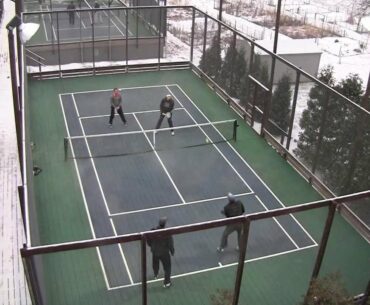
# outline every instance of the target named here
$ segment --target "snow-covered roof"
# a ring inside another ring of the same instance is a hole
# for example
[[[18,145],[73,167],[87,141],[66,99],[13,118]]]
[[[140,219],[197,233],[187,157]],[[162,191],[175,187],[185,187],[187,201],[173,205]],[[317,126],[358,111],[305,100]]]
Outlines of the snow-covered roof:
[[[320,49],[314,42],[312,39],[292,39],[288,40],[279,40],[278,42],[277,55],[296,54],[314,54],[318,53],[319,54],[323,52]],[[274,40],[257,40],[256,43],[272,52],[273,48]],[[264,54],[265,52],[257,48],[256,53]]]

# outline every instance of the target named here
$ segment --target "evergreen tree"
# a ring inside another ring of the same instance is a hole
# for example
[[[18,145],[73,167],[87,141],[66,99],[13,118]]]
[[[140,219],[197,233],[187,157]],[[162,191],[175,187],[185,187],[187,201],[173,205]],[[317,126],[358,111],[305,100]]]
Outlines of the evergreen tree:
[[[370,168],[369,163],[370,159],[369,155],[370,149],[370,130],[368,122],[368,116],[362,111],[349,102],[332,93],[329,100],[326,99],[325,89],[315,85],[311,90],[309,96],[308,107],[303,113],[300,123],[303,132],[299,135],[299,140],[297,148],[295,152],[307,164],[311,166],[316,159],[316,168],[325,184],[334,191],[337,195],[367,189],[370,184]],[[358,75],[350,75],[342,81],[334,88],[338,91],[356,103],[360,103],[362,94],[362,82]],[[334,83],[332,67],[326,67],[320,74],[319,78],[332,86]],[[318,156],[315,155],[319,139],[319,133],[323,126],[324,130],[321,141],[320,150]],[[322,123],[322,114],[326,102],[328,102],[326,120]]]
[[[237,56],[238,53],[236,49],[231,44],[227,49],[226,53],[222,66],[220,73],[220,78],[219,78],[222,83],[222,86],[230,96],[235,96],[235,88],[234,75],[235,77],[234,69]]]
[[[217,34],[213,37],[211,45],[208,49],[207,48],[201,58],[199,66],[199,68],[211,78],[217,82],[218,81],[221,68],[222,64],[221,54],[221,50],[219,37]]]
[[[220,82],[223,88],[225,88],[228,94],[233,97],[239,97],[240,92],[241,80],[245,73],[246,69],[245,52],[243,49],[239,51],[231,46],[227,50],[225,58],[222,67],[220,75]]]
[[[290,105],[292,93],[290,86],[290,80],[289,76],[285,74],[281,77],[273,94],[272,98],[272,102],[270,114],[270,119],[282,130],[287,131],[289,123],[290,111]],[[273,134],[281,134],[281,132],[277,127],[272,126],[270,130]]]
[[[241,94],[242,81],[246,74],[247,70],[247,63],[245,59],[245,51],[243,48],[239,50],[236,58],[235,65],[234,69],[235,73],[233,80],[235,84],[235,96],[239,98],[240,98]]]
[[[302,160],[305,165],[312,166],[316,156],[316,152],[319,142],[319,136],[322,120],[323,111],[327,102],[330,105],[331,100],[327,100],[327,89],[320,85],[315,83],[315,84],[311,89],[309,93],[309,98],[307,103],[307,107],[303,112],[300,121],[300,126],[302,130],[299,135],[297,147],[294,152]],[[329,66],[324,68],[319,72],[318,79],[330,86],[334,86],[333,67]],[[325,151],[326,158],[318,158],[317,170],[322,164],[324,165],[329,163],[327,159],[332,157],[323,149],[323,145],[321,145],[321,152]],[[325,122],[325,126],[331,125],[326,122]],[[331,117],[331,115],[327,115],[327,119]]]
[[[349,161],[354,142],[354,134],[356,130],[357,112],[358,114],[357,108],[349,102],[339,97],[335,97],[332,101],[330,119],[332,130],[330,142],[332,158],[330,164],[323,173],[324,175],[323,179],[337,194],[341,193],[344,186],[347,182],[345,181],[349,171]],[[349,75],[346,79],[342,80],[339,84],[335,86],[335,89],[353,101],[358,104],[360,101],[362,93],[362,82],[358,75]],[[324,141],[328,142],[329,138],[326,136]]]
[[[340,194],[355,192],[368,189],[370,182],[370,159],[369,155],[370,149],[370,138],[369,115],[359,109],[348,102],[348,110],[343,114],[344,118],[343,123],[344,132],[343,133],[343,152],[341,156],[341,160],[338,166],[341,166],[343,173],[340,186]],[[336,89],[341,93],[353,101],[366,109],[370,109],[370,101],[363,96],[362,81],[357,74],[350,74],[348,77],[340,82]]]

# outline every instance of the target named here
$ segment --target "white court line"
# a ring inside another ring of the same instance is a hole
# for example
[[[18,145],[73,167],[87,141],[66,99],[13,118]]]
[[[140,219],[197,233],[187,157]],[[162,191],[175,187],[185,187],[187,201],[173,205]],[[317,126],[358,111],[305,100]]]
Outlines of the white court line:
[[[117,89],[122,90],[128,90],[143,89],[158,88],[162,87],[166,88],[168,86],[179,86],[176,84],[172,84],[166,85],[161,84],[161,85],[142,86],[130,87],[122,87]],[[84,91],[65,93],[60,94],[63,95],[68,95],[75,94],[73,95],[81,94],[92,93],[101,92],[112,91],[112,88],[108,89],[96,90],[92,90]]]
[[[231,163],[220,150],[214,142],[212,145],[218,152],[223,158],[231,168],[241,180],[247,188],[251,191],[253,191],[252,189],[239,173]],[[185,110],[189,116],[195,124],[198,124],[196,120],[194,118],[189,112],[183,105],[173,92],[166,86],[167,89],[171,94]],[[199,127],[202,132],[212,144],[212,139],[210,138],[209,137],[202,127],[201,126]],[[217,131],[217,130],[214,126],[213,128]],[[210,120],[209,123],[211,123]],[[210,125],[211,127],[213,126],[211,125]]]
[[[176,275],[171,275],[171,278],[179,278],[197,274],[213,271],[232,267],[238,265],[238,262],[223,265],[219,262],[218,261],[219,265],[218,266],[200,270],[195,271]],[[263,256],[257,258],[249,259],[245,260],[244,263],[250,263],[252,262],[261,260],[275,257],[292,253],[306,250],[310,248],[315,247],[315,245],[309,245],[311,246],[302,247],[302,248],[285,251],[274,254]],[[137,282],[133,284],[134,285],[130,284],[112,287],[108,290],[114,290],[132,287],[141,285],[142,283],[141,282]],[[146,282],[148,283],[152,283],[157,281],[159,280],[150,280]]]
[[[114,13],[114,11],[109,10],[109,13],[112,13],[115,18],[123,27],[126,32],[126,26]],[[109,18],[108,14],[105,10],[104,12],[107,17],[108,17],[108,21],[112,19],[110,18]],[[133,34],[128,28],[128,34],[133,36]],[[108,6],[104,5],[103,8],[109,8]],[[113,21],[111,22],[118,28],[116,24],[113,23]],[[127,16],[126,14],[126,18],[128,18]],[[118,11],[121,12],[122,14],[122,11]],[[118,30],[122,33],[119,29]],[[123,13],[125,13],[124,11]],[[126,36],[125,34],[124,36]]]
[[[293,243],[296,248],[300,248],[299,247],[293,239],[284,228],[276,218],[277,217],[273,217],[273,219],[276,223],[283,231],[288,237],[292,243]],[[260,203],[265,209],[267,212],[268,210],[268,209],[259,197],[257,195],[255,196]]]
[[[240,159],[253,173],[260,181],[272,195],[278,202],[282,207],[286,207],[285,206],[266,184],[252,168],[233,146],[229,143],[228,144],[233,151],[237,154]],[[207,117],[201,110],[194,102],[183,90],[178,84],[173,85],[176,86],[189,100],[194,106],[203,116],[209,123],[210,121]],[[316,246],[318,245],[316,241],[313,238],[308,232],[300,223],[295,217],[294,215],[290,214],[289,214],[307,235]]]
[[[236,174],[241,180],[249,189],[250,191],[254,191],[253,190],[244,179],[237,170],[226,157],[217,146],[218,145],[213,144],[214,147],[227,163]],[[181,106],[185,108],[185,110],[188,114],[195,124],[197,124],[197,122],[195,119],[188,111],[183,105],[173,92],[167,87],[169,91],[175,98]],[[296,248],[300,248],[298,246],[292,238],[288,233],[274,217],[275,222],[280,226],[283,231],[296,247]],[[200,128],[201,130],[209,140],[211,140],[208,136],[207,134],[201,126]],[[262,204],[265,209],[268,210],[266,207],[258,197],[259,196],[256,196],[257,198]],[[223,138],[222,134],[218,132]],[[207,117],[208,122],[210,122]],[[214,129],[217,131],[216,127]]]
[[[122,258],[127,272],[130,280],[131,284],[134,284],[131,273],[128,266],[127,261],[125,257],[121,243],[118,244],[118,245],[121,255]],[[118,236],[117,233],[113,220],[110,217],[109,221],[110,220],[111,225],[114,232],[115,236]]]
[[[77,162],[78,161],[74,158],[74,164],[77,175],[77,177],[79,184],[84,204],[85,209],[87,213],[88,220],[93,238],[96,239],[96,236],[92,222],[91,217],[87,203],[83,186],[78,167]],[[97,246],[96,249],[98,257],[103,274],[104,280],[108,291],[110,287],[106,273],[103,263],[99,248]],[[59,99],[63,115],[65,125],[67,134],[67,136],[70,136],[70,134],[63,104],[61,96],[61,94],[59,94]],[[74,150],[72,146],[71,148],[72,156],[74,157]]]
[[[174,187],[182,202],[183,203],[185,203],[185,201],[183,197],[178,189],[171,176],[167,170],[165,166],[155,149],[151,142],[146,133],[144,133],[145,136],[158,160],[162,166],[166,174]],[[135,114],[134,113],[134,117],[138,124],[141,130],[144,131],[144,130],[142,126],[137,118]]]
[[[125,116],[127,114],[137,114],[152,113],[161,111],[159,110],[146,110],[146,111],[128,112],[124,112]],[[85,116],[79,117],[81,120],[86,119],[97,118],[104,117],[108,117],[111,115],[109,114],[105,115],[101,115],[89,116]],[[183,108],[179,107],[177,108],[175,108],[174,111],[181,110],[183,110]],[[114,114],[117,116],[118,116],[118,114]]]
[[[85,139],[85,143],[88,151],[89,157],[90,160],[95,174],[102,197],[106,210],[108,215],[110,215],[110,213],[108,205],[106,199],[100,180],[99,175],[98,175],[94,160],[92,157],[91,151],[86,137]],[[79,116],[79,113],[78,108],[74,97],[72,94],[72,99],[74,103],[75,109],[78,116]],[[85,136],[86,136],[82,122],[79,119],[79,123],[84,137]]]
[[[109,216],[116,216],[132,214],[137,213],[150,211],[154,210],[163,209],[174,207],[178,207],[178,206],[183,203],[175,203],[177,204],[173,204],[164,206],[159,206],[151,208],[142,209],[138,210],[123,212],[115,213],[113,213]],[[186,205],[196,204],[201,203],[203,203],[216,200],[225,199],[228,197],[226,196],[220,196],[222,197],[218,197],[200,200],[188,202],[185,202]],[[255,193],[251,192],[246,193],[234,194],[234,196],[238,197],[248,195],[252,195]]]

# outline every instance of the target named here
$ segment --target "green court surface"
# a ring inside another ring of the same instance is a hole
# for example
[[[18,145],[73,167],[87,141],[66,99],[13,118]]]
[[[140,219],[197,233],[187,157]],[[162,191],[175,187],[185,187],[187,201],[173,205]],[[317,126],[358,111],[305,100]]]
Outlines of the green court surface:
[[[92,192],[97,188],[89,183],[90,158],[65,160],[63,137],[69,136],[67,130],[78,133],[80,126],[91,134],[113,132],[106,125],[108,112],[103,105],[110,105],[106,95],[114,87],[122,88],[128,121],[127,131],[142,127],[149,130],[157,117],[148,113],[157,109],[161,96],[170,90],[176,97],[179,124],[187,125],[191,118],[206,118],[211,122],[235,119],[239,121],[237,141],[230,141],[230,154],[228,158],[240,176],[244,175],[238,158],[247,164],[259,179],[247,181],[253,191],[267,207],[275,200],[289,206],[321,199],[320,195],[282,158],[248,126],[202,81],[190,70],[177,71],[147,72],[117,75],[48,80],[28,80],[28,99],[30,112],[33,164],[42,168],[42,173],[34,178],[36,220],[31,218],[32,245],[58,243],[129,233],[155,226],[159,215],[149,209],[155,207],[152,198],[177,199],[176,194],[149,196],[142,207],[143,213],[138,212],[141,202],[135,203],[136,193],[144,194],[145,190],[135,190],[128,179],[116,193],[114,189],[109,189],[108,216],[98,208],[102,201]],[[244,271],[240,304],[297,304],[307,289],[328,209],[323,209],[290,215],[299,227],[292,227],[288,220],[278,218],[273,225],[261,221],[251,226],[251,239],[247,249],[247,260]],[[111,246],[37,256],[40,285],[48,304],[141,304],[140,268],[139,243],[134,242],[117,247]],[[219,232],[210,230],[202,233],[197,232],[174,236],[176,253],[173,259],[173,287],[165,290],[152,276],[150,257],[148,253],[148,304],[210,304],[210,296],[218,289],[232,289],[235,278],[235,253],[216,254]],[[370,276],[369,265],[370,245],[337,213],[333,226],[321,273],[340,271],[349,293],[355,295],[363,292]],[[224,183],[210,176],[206,180],[215,181],[216,189],[202,177],[193,177],[194,181],[203,181],[197,196],[192,193],[192,184],[180,175],[188,170],[188,166],[178,166],[171,168],[170,164],[185,162],[190,154],[203,170],[214,153],[205,146],[175,151],[175,158],[171,149],[157,152],[169,169],[169,173],[187,202],[206,198],[207,190],[215,197],[222,196]],[[94,158],[103,188],[113,186],[108,177],[120,178],[119,169],[124,163],[123,175],[146,179],[145,174],[135,173],[135,165],[140,169],[140,162],[147,162],[150,153],[120,157]],[[180,220],[188,223],[221,217],[219,210],[224,204],[223,198],[213,201],[211,209],[204,203],[196,203],[193,208],[171,207],[160,211],[171,215],[168,226],[182,224]],[[221,168],[230,184],[227,188],[235,188],[234,192],[239,192],[248,212],[252,212],[254,201],[244,194],[250,192],[233,177],[227,165]],[[119,204],[121,198],[130,198],[130,204],[123,209]],[[114,131],[121,131],[119,117],[115,117]],[[275,250],[265,254],[268,245],[258,245],[263,240]],[[220,161],[216,158],[211,168],[217,168]],[[209,159],[198,159],[202,153],[208,154]],[[258,181],[263,181],[267,187],[259,188]],[[133,272],[124,275],[125,266]],[[218,266],[210,265],[211,260],[219,262]],[[156,163],[150,163],[150,169],[156,169]],[[192,248],[185,245],[188,241],[193,243]],[[217,148],[221,150],[225,148],[222,143]],[[114,194],[120,198],[115,204]],[[205,175],[213,172],[207,169]],[[270,191],[275,197],[268,197]],[[233,156],[234,148],[238,155]],[[120,255],[125,259],[116,259]],[[292,246],[289,239],[296,245]]]

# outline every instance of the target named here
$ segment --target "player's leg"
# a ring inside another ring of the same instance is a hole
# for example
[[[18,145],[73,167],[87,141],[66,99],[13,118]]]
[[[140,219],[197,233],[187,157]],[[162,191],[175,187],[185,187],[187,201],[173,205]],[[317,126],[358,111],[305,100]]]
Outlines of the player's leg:
[[[115,107],[111,106],[111,111],[109,120],[109,124],[112,125],[114,116],[114,108]]]
[[[161,259],[164,271],[164,285],[165,287],[169,287],[171,284],[170,275],[171,277],[171,258],[169,253],[166,254],[161,257]]]
[[[126,125],[127,121],[126,120],[123,112],[122,107],[119,107],[117,111],[123,123]]]
[[[152,257],[152,265],[153,269],[154,277],[157,278],[159,270],[159,260],[158,256],[157,256],[153,254]]]
[[[220,247],[218,249],[219,252],[222,252],[223,250],[227,245],[228,236],[232,233],[232,227],[230,226],[226,226],[226,227],[223,233],[221,238]]]
[[[169,126],[172,128],[173,128],[172,113],[169,114],[171,115],[167,118]],[[171,134],[174,135],[174,131],[175,130],[171,129]]]
[[[162,113],[161,113],[157,123],[155,129],[159,129],[160,125],[161,126],[164,116]]]

